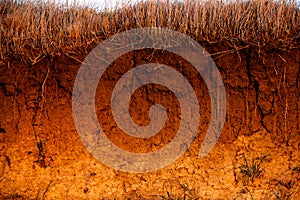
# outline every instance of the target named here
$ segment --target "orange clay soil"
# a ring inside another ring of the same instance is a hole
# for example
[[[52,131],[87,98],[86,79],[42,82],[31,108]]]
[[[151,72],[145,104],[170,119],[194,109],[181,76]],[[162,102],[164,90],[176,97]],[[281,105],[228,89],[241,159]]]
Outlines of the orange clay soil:
[[[218,54],[213,58],[220,71],[225,85],[227,97],[227,116],[221,136],[216,146],[205,158],[198,158],[199,149],[208,128],[211,104],[207,88],[199,73],[183,59],[171,53],[147,49],[129,53],[118,58],[105,72],[98,85],[96,96],[96,107],[98,120],[105,133],[113,143],[128,151],[144,153],[160,149],[173,139],[179,126],[180,107],[176,98],[167,88],[153,84],[147,85],[136,90],[130,101],[130,109],[133,120],[141,126],[149,123],[148,108],[154,103],[161,103],[168,111],[168,118],[162,131],[156,135],[147,139],[138,139],[123,133],[116,124],[111,112],[110,101],[112,90],[120,77],[127,71],[136,66],[151,62],[163,63],[176,69],[188,79],[193,87],[198,98],[201,114],[197,136],[187,152],[172,164],[158,171],[138,174],[121,172],[107,167],[92,156],[84,147],[75,128],[72,112],[72,89],[77,72],[81,64],[68,58],[59,57],[51,61],[44,60],[31,67],[20,60],[9,60],[0,67],[0,195],[1,199],[122,199],[162,199],[166,198],[211,199],[300,199],[300,126],[300,50],[283,52],[267,49],[258,53],[250,48],[229,54]],[[227,50],[217,45],[206,47],[212,53]],[[82,55],[82,60],[87,55]]]

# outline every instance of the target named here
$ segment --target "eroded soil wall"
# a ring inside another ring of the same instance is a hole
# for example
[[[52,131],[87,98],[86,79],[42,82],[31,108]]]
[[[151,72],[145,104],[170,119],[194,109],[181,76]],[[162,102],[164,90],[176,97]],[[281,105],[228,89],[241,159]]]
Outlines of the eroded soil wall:
[[[170,53],[147,49],[129,53],[119,58],[108,68],[99,82],[96,94],[96,106],[98,121],[109,139],[124,150],[142,153],[158,150],[172,141],[178,129],[180,118],[180,108],[174,94],[164,87],[150,84],[135,91],[130,102],[131,115],[136,124],[143,125],[149,123],[149,107],[156,102],[166,107],[168,119],[162,131],[152,137],[145,139],[134,138],[121,131],[114,120],[110,106],[111,91],[121,76],[130,69],[149,62],[166,64],[177,70],[189,80],[198,98],[201,114],[197,136],[184,155],[172,164],[158,171],[146,173],[125,173],[107,167],[90,155],[83,145],[78,135],[74,124],[72,110],[72,91],[77,72],[81,64],[69,58],[61,57],[51,61],[45,59],[31,67],[21,60],[11,60],[0,66],[0,157],[1,161],[0,172],[0,198],[49,199],[88,199],[111,198],[155,199],[163,197],[188,197],[204,199],[274,199],[288,194],[295,199],[299,198],[300,166],[299,160],[300,134],[300,58],[298,49],[290,52],[266,51],[258,53],[249,49],[228,53],[216,54],[213,58],[223,78],[227,96],[227,114],[225,124],[220,138],[212,152],[204,158],[198,158],[199,149],[208,128],[211,104],[207,88],[199,73],[183,59]]]

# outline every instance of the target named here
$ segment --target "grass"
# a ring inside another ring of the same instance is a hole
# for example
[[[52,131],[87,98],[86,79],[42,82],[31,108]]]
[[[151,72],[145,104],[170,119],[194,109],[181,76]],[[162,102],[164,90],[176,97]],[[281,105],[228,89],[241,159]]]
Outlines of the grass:
[[[278,180],[276,180],[276,183],[274,188],[272,188],[271,193],[273,197],[277,200],[288,200],[297,198],[298,197],[294,197],[300,193],[299,187],[300,189],[299,182],[299,174],[300,176],[299,166],[297,166],[293,168],[286,171],[282,174],[282,178]],[[291,176],[292,174],[292,178],[289,178],[289,172]]]
[[[286,50],[299,47],[300,31],[300,17],[299,6],[292,0],[282,1],[261,0],[247,1],[195,1],[189,0],[184,2],[151,0],[142,2],[137,4],[127,3],[123,9],[114,9],[98,11],[85,7],[68,7],[48,2],[37,1],[3,0],[0,4],[0,64],[9,59],[15,59],[28,62],[33,65],[46,58],[54,58],[62,55],[79,61],[79,55],[87,55],[89,51],[102,41],[115,34],[123,31],[141,27],[164,27],[178,31],[188,35],[199,42],[208,44],[224,42],[236,47],[248,44],[252,47],[259,48],[269,46]]]
[[[294,192],[287,190],[283,189],[280,187],[278,187],[278,190],[274,191],[276,190],[272,190],[273,195],[275,196],[276,200],[291,200],[292,198],[295,193],[296,192]]]
[[[200,198],[196,190],[194,189],[190,189],[188,185],[189,184],[184,184],[179,181],[178,182],[180,186],[180,189],[178,190],[182,190],[182,194],[180,195],[173,195],[171,190],[166,191],[166,195],[162,195],[161,198],[163,200],[184,200],[198,200]]]
[[[249,185],[249,183],[253,183],[255,179],[259,177],[262,173],[264,171],[261,167],[262,162],[269,156],[266,154],[265,154],[261,156],[256,158],[251,159],[251,161],[248,160],[245,155],[243,155],[244,163],[239,166],[240,173],[243,181],[243,185]]]
[[[196,200],[200,199],[197,189],[193,188],[193,186],[188,183],[189,182],[184,183],[179,180],[175,175],[173,171],[171,171],[171,173],[175,181],[175,183],[167,182],[164,184],[163,189],[165,191],[165,195],[162,195],[160,196],[162,200],[182,200],[180,199],[189,200]],[[173,194],[173,192],[172,190],[174,186],[177,187],[176,192],[177,194]],[[179,191],[180,194],[178,194],[178,191]]]

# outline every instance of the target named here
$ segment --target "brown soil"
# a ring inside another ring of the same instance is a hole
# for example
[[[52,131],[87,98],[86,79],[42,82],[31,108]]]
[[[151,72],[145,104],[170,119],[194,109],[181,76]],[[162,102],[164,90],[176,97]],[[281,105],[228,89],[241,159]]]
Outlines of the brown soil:
[[[179,104],[174,94],[164,87],[153,84],[146,85],[135,92],[131,99],[130,107],[133,120],[141,126],[149,123],[148,109],[152,104],[159,103],[166,108],[168,119],[163,129],[155,136],[145,139],[134,138],[121,131],[115,123],[110,108],[110,101],[112,90],[120,77],[127,71],[136,66],[151,62],[158,62],[172,67],[177,70],[189,80],[194,89],[198,99],[201,112],[201,118],[196,139],[180,159],[163,169],[147,173],[125,173],[107,167],[90,155],[81,142],[74,125],[72,111],[72,91],[77,72],[81,64],[73,60],[62,57],[49,61],[45,59],[33,66],[29,66],[23,60],[9,60],[0,67],[0,161],[0,198],[5,199],[121,199],[125,198],[138,199],[154,199],[186,197],[204,199],[289,199],[300,199],[300,103],[300,50],[292,50],[288,53],[275,50],[265,50],[258,53],[252,49],[246,49],[230,54],[218,54],[213,58],[223,78],[227,95],[227,118],[220,139],[210,154],[203,158],[197,157],[199,149],[207,130],[210,117],[210,102],[207,88],[199,73],[184,59],[170,53],[147,49],[142,51],[135,51],[122,56],[109,66],[99,83],[96,95],[96,105],[98,120],[105,133],[112,142],[127,151],[146,153],[160,149],[173,139],[179,126],[180,114]],[[222,51],[224,47],[208,47],[211,53]]]

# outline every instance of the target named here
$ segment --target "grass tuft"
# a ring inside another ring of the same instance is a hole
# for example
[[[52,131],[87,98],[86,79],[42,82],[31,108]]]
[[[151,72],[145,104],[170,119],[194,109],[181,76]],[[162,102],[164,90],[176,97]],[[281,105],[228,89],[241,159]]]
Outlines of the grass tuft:
[[[251,161],[248,160],[245,155],[243,155],[244,163],[239,166],[240,174],[242,175],[243,181],[243,185],[248,185],[249,183],[253,183],[255,179],[259,177],[262,173],[264,171],[261,167],[262,162],[269,156],[266,154],[256,158],[251,159]]]

